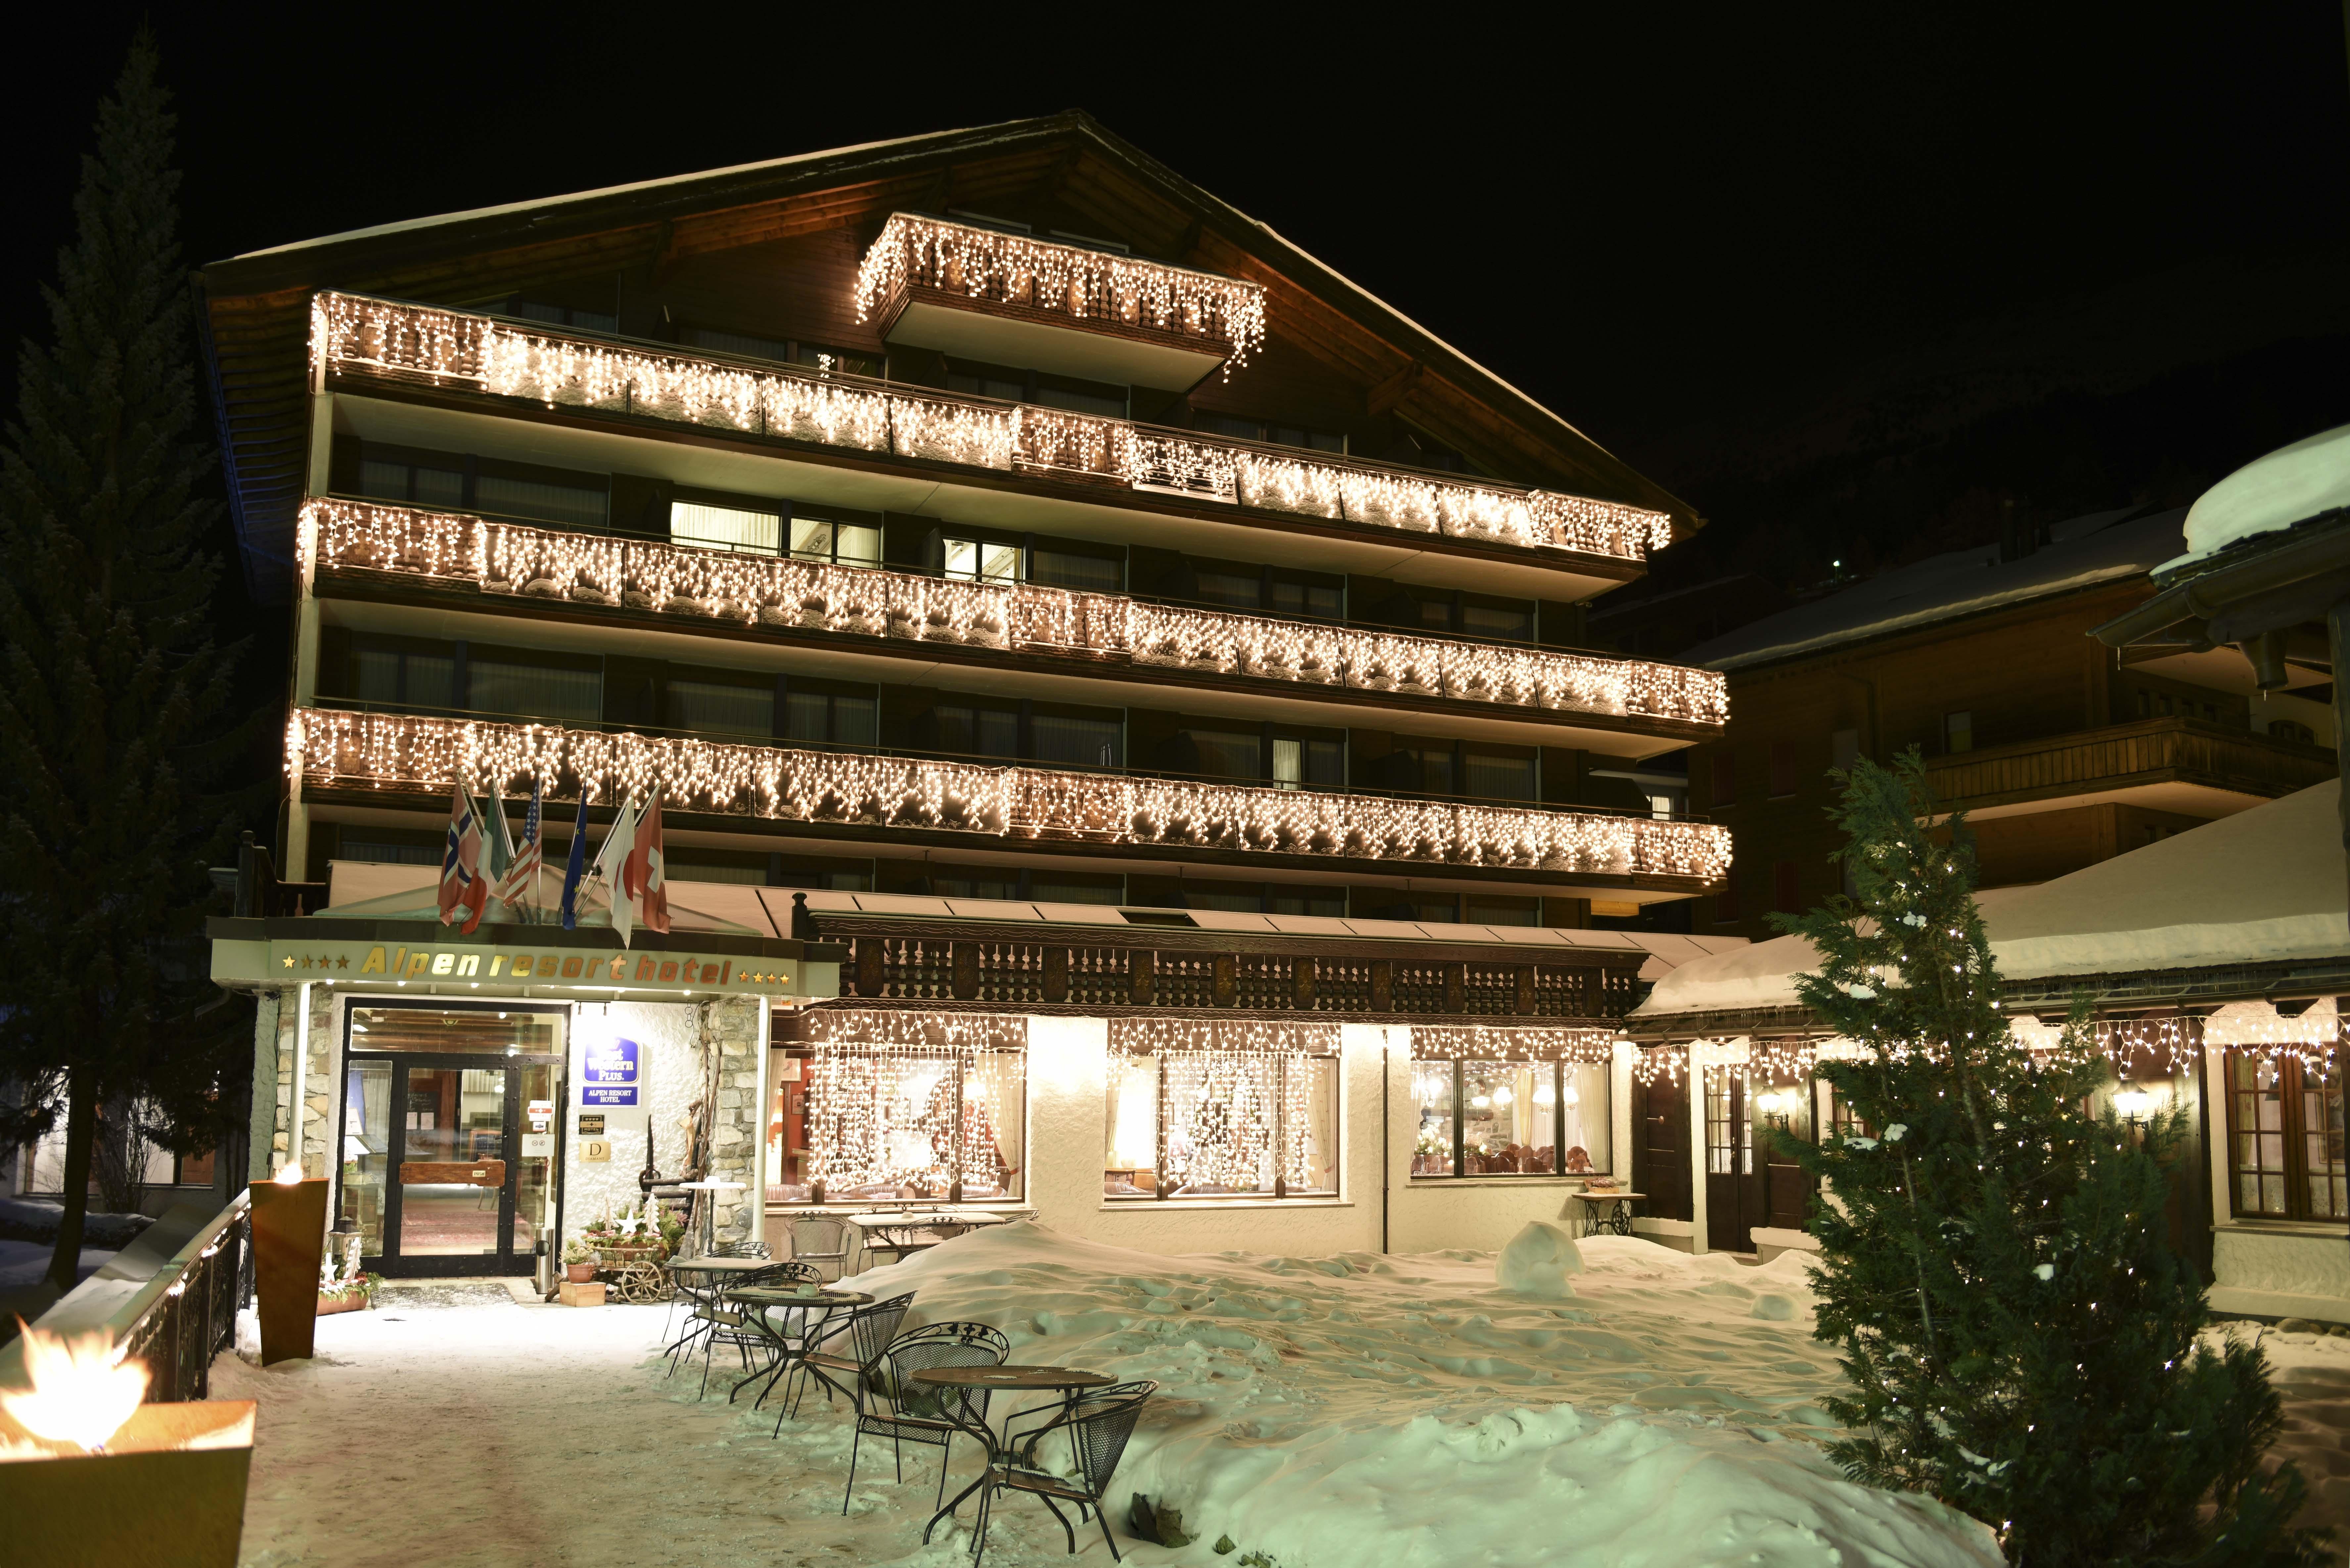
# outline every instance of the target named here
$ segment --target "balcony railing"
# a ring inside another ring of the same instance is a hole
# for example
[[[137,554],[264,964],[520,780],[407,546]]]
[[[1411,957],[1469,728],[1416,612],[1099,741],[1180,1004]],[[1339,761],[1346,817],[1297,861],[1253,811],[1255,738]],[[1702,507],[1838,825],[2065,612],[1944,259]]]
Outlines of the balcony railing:
[[[1535,549],[1638,560],[1671,541],[1667,514],[1616,503],[1449,477],[1030,406],[965,398],[907,386],[525,326],[464,312],[323,292],[313,300],[313,372],[477,389],[494,395],[865,452],[1057,477],[1297,515]]]
[[[440,796],[460,781],[476,790],[525,794],[540,780],[549,799],[643,797],[657,788],[679,810],[785,821],[941,830],[1009,839],[1057,840],[1615,876],[1657,876],[1717,881],[1730,864],[1729,831],[1718,826],[1533,806],[1468,804],[822,751],[767,745],[310,708],[295,710],[288,723],[287,771],[297,790],[305,781]]]
[[[1933,759],[1928,765],[1937,800],[1947,806],[1969,808],[2049,800],[2155,784],[2189,784],[2265,798],[2282,796],[2336,776],[2336,759],[2326,749],[2170,717],[2079,732]]]
[[[1715,671],[1190,608],[1035,585],[981,583],[542,529],[473,517],[348,501],[313,500],[303,509],[305,565],[324,570],[372,569],[471,584],[484,591],[659,612],[687,618],[1009,649],[1036,650],[1284,683],[1404,693],[1553,711],[1669,719],[1719,727],[1727,721],[1726,677]]]
[[[1264,292],[1261,285],[1139,258],[900,212],[892,215],[860,265],[857,284],[858,317],[862,322],[903,288],[927,288],[977,301],[1026,307],[1066,317],[1074,322],[1098,321],[1207,339],[1238,366],[1263,345],[1265,327]]]

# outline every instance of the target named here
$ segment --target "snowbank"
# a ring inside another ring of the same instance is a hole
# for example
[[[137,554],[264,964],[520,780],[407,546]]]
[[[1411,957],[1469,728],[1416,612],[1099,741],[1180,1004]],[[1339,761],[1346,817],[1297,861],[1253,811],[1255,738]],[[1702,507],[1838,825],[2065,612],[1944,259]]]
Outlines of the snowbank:
[[[2324,513],[2350,506],[2350,424],[2315,434],[2252,461],[2208,489],[2191,506],[2183,527],[2188,554],[2165,566],[2174,566],[2211,556],[2241,539],[2290,527]]]
[[[1572,1300],[1537,1303],[1495,1286],[1493,1253],[1287,1258],[1231,1253],[1168,1258],[1081,1241],[1026,1221],[976,1233],[860,1278],[858,1289],[919,1292],[911,1322],[976,1318],[1007,1332],[1017,1361],[1073,1365],[1162,1386],[1114,1483],[1114,1518],[1135,1490],[1180,1511],[1198,1561],[1221,1535],[1287,1568],[1378,1563],[1391,1568],[1541,1563],[1663,1568],[1670,1563],[1895,1562],[1924,1568],[2000,1562],[1988,1531],[1928,1500],[1881,1493],[1846,1481],[1812,1443],[1826,1421],[1815,1400],[1841,1382],[1831,1354],[1810,1340],[1810,1293],[1793,1255],[1757,1270],[1721,1256],[1692,1257],[1634,1239],[1586,1238]]]

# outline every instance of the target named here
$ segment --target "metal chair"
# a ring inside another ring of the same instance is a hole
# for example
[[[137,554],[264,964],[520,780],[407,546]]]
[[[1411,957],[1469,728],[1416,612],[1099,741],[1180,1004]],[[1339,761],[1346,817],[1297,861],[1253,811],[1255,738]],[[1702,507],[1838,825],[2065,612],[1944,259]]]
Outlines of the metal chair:
[[[828,1262],[834,1267],[831,1278],[837,1280],[845,1272],[852,1243],[849,1226],[842,1220],[827,1217],[809,1217],[792,1220],[789,1229],[792,1258],[821,1267]]]
[[[1063,1527],[1071,1555],[1076,1551],[1073,1526],[1054,1500],[1076,1502],[1081,1521],[1090,1513],[1097,1519],[1114,1560],[1120,1560],[1101,1499],[1148,1401],[1159,1386],[1153,1380],[1140,1380],[1092,1390],[1059,1408],[1021,1413],[1049,1417],[1024,1430],[1017,1429],[1022,1416],[1012,1417],[983,1480],[973,1550],[974,1568],[983,1553],[993,1496],[1005,1490],[1038,1495]],[[1066,1431],[1076,1453],[1076,1474],[1065,1478],[1047,1469],[1035,1459],[1038,1446],[1046,1437]]]
[[[793,1377],[796,1391],[789,1390],[775,1429],[778,1436],[783,1418],[795,1410],[807,1386],[801,1378],[825,1384],[828,1404],[835,1390],[855,1397],[855,1388],[893,1338],[915,1295],[910,1292],[857,1309],[845,1319],[824,1324],[814,1346],[800,1357]],[[845,1375],[846,1381],[837,1380],[835,1374]]]
[[[953,1437],[961,1430],[948,1414],[958,1399],[956,1391],[917,1383],[911,1375],[931,1367],[1003,1365],[1010,1345],[1004,1334],[985,1324],[961,1322],[921,1325],[899,1335],[877,1357],[869,1376],[857,1380],[856,1429],[843,1508],[845,1515],[850,1500],[862,1436],[869,1434],[892,1439],[899,1481],[903,1480],[902,1444],[908,1441],[941,1447],[938,1500],[941,1503]],[[962,1405],[984,1420],[988,1390],[982,1389],[962,1397]]]
[[[702,1332],[706,1364],[700,1395],[705,1396],[714,1346],[723,1340],[736,1346],[744,1374],[729,1395],[730,1402],[753,1375],[749,1355],[750,1347],[769,1343],[761,1331],[749,1325],[751,1312],[731,1308],[722,1299],[723,1293],[754,1285],[818,1283],[813,1268],[784,1261],[700,1289],[707,1293],[695,1309],[693,1317],[705,1324]]]

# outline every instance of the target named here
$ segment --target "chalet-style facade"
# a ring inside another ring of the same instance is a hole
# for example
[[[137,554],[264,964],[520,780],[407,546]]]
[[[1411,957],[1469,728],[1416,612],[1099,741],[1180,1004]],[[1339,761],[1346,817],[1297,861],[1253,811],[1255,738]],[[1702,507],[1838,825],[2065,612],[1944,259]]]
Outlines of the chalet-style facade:
[[[1571,427],[1315,260],[1076,114],[367,230],[232,258],[203,272],[204,318],[246,572],[295,607],[286,818],[274,857],[255,851],[240,918],[216,929],[216,971],[268,994],[261,1092],[298,1080],[304,1110],[255,1128],[255,1147],[339,1176],[341,1213],[391,1266],[509,1270],[640,1193],[633,1165],[743,1183],[709,1199],[723,1236],[804,1211],[912,1198],[1020,1207],[1139,1246],[1223,1245],[1234,1207],[1281,1207],[1286,1245],[1459,1244],[1468,1176],[1561,1186],[1609,1168],[1624,1110],[1616,1028],[1643,971],[1700,950],[1590,927],[1708,891],[1728,866],[1721,827],[1645,809],[1608,774],[1722,732],[1721,676],[1581,649],[1584,607],[1699,520]],[[520,818],[535,784],[546,799],[546,896],[466,939],[426,919],[455,788]],[[592,834],[658,792],[675,927],[665,936],[549,923],[579,799]],[[1487,1232],[1561,1204],[1530,1190],[1466,1220]]]
[[[2031,536],[1933,557],[1749,624],[1679,656],[1727,674],[1732,715],[1721,739],[1690,751],[1690,805],[1731,828],[1737,867],[1726,886],[1696,908],[1694,932],[1770,938],[1769,914],[1810,909],[1837,888],[1830,773],[1864,755],[1884,763],[1914,745],[1924,751],[1939,803],[1970,812],[1979,841],[1983,887],[2041,882],[2334,776],[2334,732],[2322,671],[2300,669],[2263,688],[2244,656],[2228,647],[2145,646],[2116,654],[2088,634],[2149,597],[2148,572],[2180,553],[2182,511],[2093,514]]]

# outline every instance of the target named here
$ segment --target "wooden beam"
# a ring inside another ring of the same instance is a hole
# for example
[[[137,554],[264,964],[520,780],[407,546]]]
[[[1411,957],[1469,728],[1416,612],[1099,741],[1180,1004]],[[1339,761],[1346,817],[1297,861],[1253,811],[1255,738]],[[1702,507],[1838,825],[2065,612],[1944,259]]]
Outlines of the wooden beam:
[[[1422,371],[1421,363],[1416,359],[1407,363],[1403,368],[1371,389],[1367,397],[1367,410],[1374,417],[1385,414],[1409,397],[1415,389]]]

